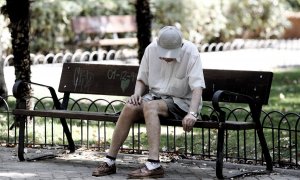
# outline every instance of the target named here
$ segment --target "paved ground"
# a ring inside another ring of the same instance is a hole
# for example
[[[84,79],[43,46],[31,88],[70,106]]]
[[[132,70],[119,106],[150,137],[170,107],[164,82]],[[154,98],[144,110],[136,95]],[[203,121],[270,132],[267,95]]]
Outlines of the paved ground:
[[[35,180],[39,179],[44,180],[76,180],[99,179],[118,180],[127,179],[127,173],[139,167],[145,161],[146,157],[145,155],[136,155],[120,154],[117,161],[117,174],[101,177],[95,177],[91,176],[91,173],[96,166],[98,161],[103,157],[103,154],[89,150],[79,150],[72,154],[67,154],[62,150],[47,150],[31,149],[27,150],[28,153],[27,157],[37,156],[41,154],[55,154],[59,157],[30,162],[19,162],[15,152],[16,148],[12,148],[0,147],[0,180],[21,179],[26,179]],[[166,174],[165,177],[160,179],[174,180],[179,179],[195,180],[202,179],[217,179],[215,173],[215,162],[209,161],[203,161],[179,160],[175,162],[166,162],[161,164],[165,167]],[[273,173],[258,175],[251,175],[243,176],[233,179],[258,180],[296,180],[300,179],[300,170],[289,170],[276,168]],[[266,168],[261,166],[235,164],[225,163],[224,174],[228,176],[237,175],[247,172],[253,171],[260,172]]]

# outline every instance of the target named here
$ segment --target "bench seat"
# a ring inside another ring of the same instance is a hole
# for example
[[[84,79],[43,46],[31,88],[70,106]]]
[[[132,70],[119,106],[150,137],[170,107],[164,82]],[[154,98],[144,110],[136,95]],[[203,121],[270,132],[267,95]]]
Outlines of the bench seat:
[[[117,122],[119,114],[96,112],[77,111],[61,110],[32,110],[18,109],[14,109],[12,114],[16,114],[26,116],[48,117],[57,118],[75,119],[86,120],[104,121],[111,122]],[[254,129],[255,127],[255,123],[253,122],[246,122],[228,121],[221,123],[217,121],[209,120],[207,120],[203,121],[199,120],[195,123],[194,127],[201,128],[205,128],[218,129],[220,125],[223,125],[225,129],[232,130],[241,130]],[[162,125],[177,126],[181,126],[182,121],[181,120],[171,119],[163,119],[161,122]],[[144,123],[144,120],[141,120],[136,123]]]

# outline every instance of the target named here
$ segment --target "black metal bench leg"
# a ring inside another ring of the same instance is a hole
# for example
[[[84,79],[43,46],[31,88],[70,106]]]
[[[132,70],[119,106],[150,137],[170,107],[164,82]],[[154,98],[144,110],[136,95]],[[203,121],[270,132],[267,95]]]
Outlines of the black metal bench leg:
[[[71,153],[75,152],[75,144],[72,138],[72,136],[68,126],[65,118],[61,118],[60,120],[63,127],[63,130],[67,138],[70,152]]]
[[[25,121],[26,117],[17,117],[17,121],[15,122],[18,122],[19,126],[19,137],[18,152],[18,157],[20,161],[25,161],[24,154],[24,146],[25,142],[24,144],[25,128]]]
[[[223,155],[224,143],[224,132],[225,134],[224,128],[220,127],[218,130],[218,136],[217,147],[217,151],[216,168],[216,175],[218,179],[224,179],[223,172],[223,161],[224,153]]]
[[[272,171],[273,171],[273,166],[271,157],[269,151],[266,141],[263,131],[263,130],[261,127],[257,129],[257,132],[259,139],[262,149],[263,154],[266,162],[267,168],[267,170]]]

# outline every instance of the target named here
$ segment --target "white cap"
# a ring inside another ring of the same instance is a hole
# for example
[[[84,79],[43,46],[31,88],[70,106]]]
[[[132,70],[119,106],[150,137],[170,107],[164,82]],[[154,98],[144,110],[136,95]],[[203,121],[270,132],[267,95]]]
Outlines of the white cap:
[[[179,29],[174,26],[166,26],[160,30],[158,34],[158,40],[157,38],[158,47],[158,51],[159,57],[170,58],[179,58],[180,53],[182,44],[182,34]]]

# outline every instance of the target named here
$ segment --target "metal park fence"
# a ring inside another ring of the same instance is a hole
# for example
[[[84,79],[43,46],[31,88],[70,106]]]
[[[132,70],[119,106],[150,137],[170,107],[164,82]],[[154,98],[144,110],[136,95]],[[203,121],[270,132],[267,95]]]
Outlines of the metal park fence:
[[[51,64],[69,62],[97,61],[114,60],[129,61],[134,59],[135,61],[137,58],[137,49],[120,48],[118,49],[111,49],[109,50],[99,49],[95,51],[85,51],[81,49],[76,50],[74,53],[66,51],[66,52],[42,54],[31,54],[31,60],[33,65],[40,64]],[[211,44],[206,43],[202,44],[197,44],[199,52],[209,52],[228,51],[246,49],[269,49],[300,50],[300,39],[281,39],[258,40],[252,39],[246,40],[240,39],[236,39],[231,42],[209,43]],[[4,61],[4,66],[9,66],[13,65],[13,55],[11,54],[6,56],[2,57]]]
[[[277,167],[285,167],[300,168],[300,113],[283,113],[278,111],[266,112],[262,111],[261,120],[273,162]],[[184,132],[181,127],[166,126],[162,127],[161,144],[161,152],[188,158],[212,160],[216,158],[217,131],[210,129],[195,128],[192,132],[188,133]],[[248,131],[241,130],[239,131],[227,131],[226,134],[224,153],[225,160],[230,162],[252,164],[263,164],[264,162],[258,139],[254,130]],[[108,122],[68,119],[67,121],[73,136],[76,146],[103,151],[109,148],[112,132],[115,124]],[[28,118],[26,125],[26,141],[27,147],[35,147],[37,148],[58,146],[63,147],[67,147],[67,142],[58,119],[48,118]],[[15,101],[14,97],[10,96],[2,100],[4,101],[0,114],[1,117],[0,122],[1,126],[0,137],[0,143],[11,146],[17,145],[18,131],[17,126],[11,126],[15,123],[11,111],[15,105]],[[74,110],[104,112],[119,112],[123,105],[123,100],[107,100],[102,98],[96,99],[81,98],[72,100],[69,105],[70,109]],[[127,153],[147,153],[147,142],[145,126],[141,124],[136,124],[132,128],[121,150]],[[233,107],[229,108],[224,106],[224,109],[227,113],[227,119],[235,121],[251,121],[251,116],[247,108],[239,107]],[[41,98],[31,97],[32,108],[37,109],[52,109],[51,97],[45,97]],[[218,115],[209,104],[205,104],[201,113],[203,119],[217,119]]]

